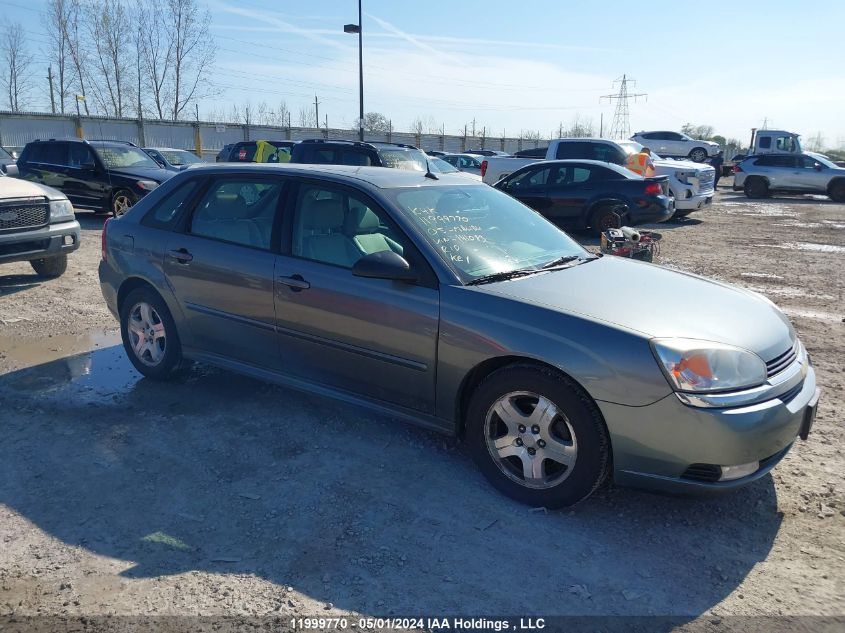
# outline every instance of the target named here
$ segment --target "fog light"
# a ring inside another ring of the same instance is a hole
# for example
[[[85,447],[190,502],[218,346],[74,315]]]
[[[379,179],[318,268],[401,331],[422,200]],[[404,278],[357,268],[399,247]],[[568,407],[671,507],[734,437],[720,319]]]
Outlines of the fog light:
[[[735,480],[752,474],[758,470],[759,466],[759,462],[755,461],[750,463],[731,466],[721,466],[721,475],[719,479],[721,481],[726,481]]]
[[[66,245],[71,245],[74,243],[74,239],[72,235],[67,235],[63,236],[63,244]]]

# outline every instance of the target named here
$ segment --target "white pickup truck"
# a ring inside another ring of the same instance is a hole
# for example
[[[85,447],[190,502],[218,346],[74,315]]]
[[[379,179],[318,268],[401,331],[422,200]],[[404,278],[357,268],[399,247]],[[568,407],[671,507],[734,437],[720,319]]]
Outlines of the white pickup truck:
[[[544,158],[488,157],[483,160],[481,166],[481,174],[484,182],[491,185],[525,165],[544,160],[567,159],[585,159],[602,161],[625,166],[628,155],[638,152],[642,146],[633,141],[613,141],[597,138],[570,138],[551,141]],[[685,216],[711,203],[714,193],[715,170],[712,166],[687,161],[665,160],[652,153],[656,174],[669,176],[669,187],[675,199],[676,216]]]

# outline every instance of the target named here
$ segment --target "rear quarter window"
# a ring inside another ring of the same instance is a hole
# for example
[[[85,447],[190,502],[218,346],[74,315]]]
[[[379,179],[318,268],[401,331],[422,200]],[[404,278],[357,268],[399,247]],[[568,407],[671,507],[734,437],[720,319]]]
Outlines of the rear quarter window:
[[[146,214],[140,224],[145,226],[167,230],[172,229],[179,221],[190,202],[193,195],[198,189],[200,181],[198,177],[183,183],[167,195]]]

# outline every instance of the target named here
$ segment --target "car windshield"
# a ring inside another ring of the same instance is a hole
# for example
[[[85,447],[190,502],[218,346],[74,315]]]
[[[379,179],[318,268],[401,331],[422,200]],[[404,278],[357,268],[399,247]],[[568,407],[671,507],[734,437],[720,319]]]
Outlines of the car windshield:
[[[425,156],[420,150],[412,149],[380,149],[379,154],[383,163],[387,167],[425,172],[427,169]]]
[[[526,269],[540,270],[543,266],[565,257],[586,258],[590,256],[579,244],[539,214],[506,194],[486,185],[467,186],[443,185],[389,189],[384,191],[396,203],[464,284],[494,274]]]
[[[429,164],[436,169],[439,173],[457,173],[460,171],[449,163],[439,158],[429,158]]]
[[[158,164],[144,152],[139,148],[129,145],[96,145],[92,144],[101,160],[110,169],[130,167],[147,167],[156,169],[160,168]]]
[[[169,164],[177,166],[193,164],[201,162],[201,160],[192,153],[184,150],[159,150],[162,155]]]

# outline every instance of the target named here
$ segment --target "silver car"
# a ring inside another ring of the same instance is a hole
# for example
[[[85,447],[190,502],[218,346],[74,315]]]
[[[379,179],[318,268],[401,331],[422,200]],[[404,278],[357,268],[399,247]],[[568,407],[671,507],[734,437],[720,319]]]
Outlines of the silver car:
[[[748,198],[763,198],[775,193],[814,193],[827,195],[834,201],[845,202],[845,168],[840,167],[821,155],[809,152],[801,154],[768,154],[753,156],[746,158],[734,168],[734,191],[744,191]]]
[[[481,176],[481,163],[484,157],[468,154],[446,154],[440,158],[455,167],[460,171],[475,174]]]
[[[156,379],[170,378],[185,360],[200,361],[355,404],[349,415],[384,414],[463,438],[480,469],[500,491],[532,506],[559,507],[579,502],[611,476],[619,483],[675,491],[728,490],[761,478],[789,451],[797,436],[808,437],[819,395],[811,362],[788,319],[774,304],[752,291],[626,259],[594,256],[537,213],[502,192],[460,176],[352,166],[224,164],[186,169],[156,189],[121,217],[106,223],[99,274],[105,302],[119,320],[126,354],[141,374]],[[279,423],[285,423],[284,402],[279,405]]]

